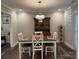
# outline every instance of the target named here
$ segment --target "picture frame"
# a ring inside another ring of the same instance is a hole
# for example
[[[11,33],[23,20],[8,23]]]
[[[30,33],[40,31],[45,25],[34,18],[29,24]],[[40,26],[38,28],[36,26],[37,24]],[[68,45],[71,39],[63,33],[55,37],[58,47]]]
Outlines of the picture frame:
[[[2,19],[2,23],[5,24],[10,24],[10,16],[3,16]]]

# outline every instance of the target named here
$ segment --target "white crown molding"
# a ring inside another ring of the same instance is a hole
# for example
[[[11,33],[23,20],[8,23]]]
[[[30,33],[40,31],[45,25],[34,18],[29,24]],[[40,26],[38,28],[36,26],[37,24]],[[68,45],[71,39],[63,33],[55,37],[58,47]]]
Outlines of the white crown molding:
[[[0,4],[7,8],[11,10],[15,10],[14,9],[7,5],[3,3]]]
[[[6,11],[2,10],[1,10],[1,12],[11,15],[12,14]]]

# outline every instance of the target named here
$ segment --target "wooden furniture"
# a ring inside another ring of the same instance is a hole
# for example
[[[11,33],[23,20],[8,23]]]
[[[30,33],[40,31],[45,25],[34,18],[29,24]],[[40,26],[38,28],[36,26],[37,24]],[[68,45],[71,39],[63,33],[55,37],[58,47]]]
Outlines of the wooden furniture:
[[[33,53],[32,58],[34,59],[35,51],[41,51],[41,59],[43,59],[43,35],[32,35],[32,45]]]
[[[19,40],[19,59],[23,58],[21,56],[21,52],[22,44],[26,43],[26,44],[30,43],[31,45],[33,43],[31,39],[27,39],[29,40],[26,39],[24,40]],[[54,53],[55,59],[56,59],[56,40],[52,39],[53,40],[45,39],[43,40],[43,44],[47,44],[50,43],[54,44],[54,50],[55,48]]]
[[[45,37],[46,36],[50,34],[50,17],[45,17],[47,18],[43,19],[43,22],[39,22],[38,19],[34,18],[35,30],[36,31],[42,31]]]
[[[34,35],[42,35],[44,33],[41,31],[36,31],[35,30]]]

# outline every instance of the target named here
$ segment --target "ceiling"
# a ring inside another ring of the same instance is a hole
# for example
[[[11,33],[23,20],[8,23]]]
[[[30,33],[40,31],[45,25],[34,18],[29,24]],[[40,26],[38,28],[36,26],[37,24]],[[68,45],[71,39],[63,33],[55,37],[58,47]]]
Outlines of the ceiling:
[[[30,11],[35,11],[33,12],[40,11],[52,11],[58,9],[62,9],[69,6],[70,5],[71,5],[72,0],[2,0],[1,2],[5,4],[6,5],[10,6],[10,7],[18,9],[22,9]],[[41,3],[39,3],[37,2],[41,1]]]

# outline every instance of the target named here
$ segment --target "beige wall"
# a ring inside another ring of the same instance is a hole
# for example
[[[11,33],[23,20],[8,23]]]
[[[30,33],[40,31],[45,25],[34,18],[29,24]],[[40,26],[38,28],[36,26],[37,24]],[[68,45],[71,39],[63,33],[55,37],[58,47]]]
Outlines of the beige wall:
[[[18,30],[17,25],[17,14],[15,10],[14,10],[12,11],[11,12],[11,30],[10,28],[11,34],[10,33],[11,43],[11,47],[15,46],[17,44],[18,40],[17,36],[18,32],[17,28]]]
[[[11,39],[11,45],[12,47],[16,45],[18,41],[18,35],[17,37],[18,33],[23,32],[24,35],[32,35],[34,31],[34,21],[32,16],[26,12],[19,12],[17,13],[16,11],[12,11],[11,14],[11,37],[10,35]]]
[[[26,35],[32,35],[34,31],[34,21],[33,16],[35,15],[32,15],[26,12],[19,12],[17,13],[18,17],[17,15],[18,21],[18,33],[22,32]],[[55,12],[49,15],[46,16],[49,16],[51,18],[50,21],[50,31],[52,35],[53,33],[53,32],[57,31],[57,27],[60,25],[63,25],[64,27],[64,13],[62,12],[57,11],[59,12]]]
[[[30,14],[26,12],[19,12],[17,13],[18,17],[17,15],[18,20],[17,18],[18,22],[18,33],[23,32],[24,35],[32,35],[34,31],[34,20],[31,14]]]
[[[53,36],[53,33],[58,30],[58,26],[61,25],[65,26],[64,25],[64,13],[62,12],[57,11],[59,12],[55,12],[50,15],[51,19],[50,20],[50,31]]]

